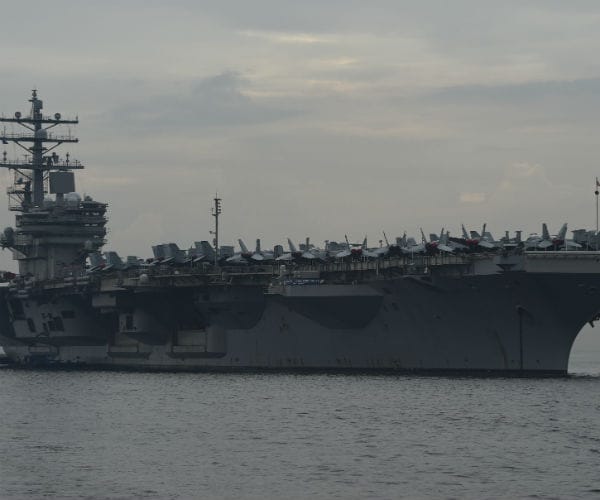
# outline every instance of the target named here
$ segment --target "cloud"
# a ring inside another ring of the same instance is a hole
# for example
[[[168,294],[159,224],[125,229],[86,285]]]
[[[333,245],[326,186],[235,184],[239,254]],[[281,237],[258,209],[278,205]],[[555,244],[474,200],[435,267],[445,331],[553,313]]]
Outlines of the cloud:
[[[209,127],[235,127],[260,124],[275,121],[298,114],[300,110],[282,106],[277,107],[272,104],[245,94],[242,89],[249,82],[238,73],[233,71],[227,71],[196,81],[182,90],[168,94],[148,95],[114,111],[104,119],[125,125],[129,130],[145,133],[150,129],[164,131],[170,129],[193,129]]]
[[[96,187],[111,188],[119,188],[126,187],[134,185],[136,182],[135,178],[120,176],[85,176],[85,182]]]
[[[416,120],[408,121],[401,120],[384,122],[384,121],[371,119],[363,123],[359,123],[348,121],[338,121],[332,120],[328,122],[319,124],[317,128],[327,134],[340,136],[364,138],[394,138],[404,140],[435,140],[444,139],[450,136],[452,132],[449,128],[444,128],[438,124],[422,122]]]
[[[548,188],[552,185],[546,174],[544,168],[538,164],[533,164],[526,162],[517,162],[507,167],[503,178],[499,184],[498,190],[499,192],[531,190],[535,188]]]
[[[246,37],[265,40],[272,43],[283,44],[293,44],[308,45],[328,43],[333,43],[337,40],[334,36],[330,36],[313,34],[308,33],[282,32],[256,31],[249,30],[247,31],[241,31],[240,34]]]
[[[572,80],[541,80],[522,82],[518,83],[459,85],[442,88],[431,92],[429,98],[455,102],[494,102],[515,105],[530,104],[542,102],[546,105],[551,105],[558,99],[562,100],[566,99],[589,102],[589,98],[595,101],[600,101],[600,78],[585,78]]]
[[[336,68],[354,66],[359,62],[356,58],[346,57],[338,57],[340,58],[326,59],[321,59],[315,62],[320,65],[326,68]]]
[[[289,3],[276,0],[201,2],[179,0],[166,6],[157,0],[107,1],[98,6],[57,0],[40,6],[33,19],[27,2],[13,2],[3,10],[4,29],[0,35],[5,55],[1,112],[24,111],[29,87],[38,84],[49,111],[79,114],[81,143],[74,152],[89,167],[78,186],[112,205],[110,245],[122,252],[149,252],[148,244],[167,238],[180,242],[209,237],[210,201],[216,188],[223,193],[226,212],[223,221],[224,238],[263,236],[264,244],[309,234],[316,240],[385,229],[390,236],[410,227],[452,227],[460,221],[479,227],[483,220],[498,228],[520,224],[537,228],[541,217],[591,226],[595,223],[594,200],[589,184],[598,174],[596,131],[600,128],[600,66],[596,61],[600,7],[597,1],[499,2],[482,6],[479,0],[441,2],[334,0]],[[19,37],[23,19],[30,19],[28,38]],[[139,213],[154,213],[159,205],[161,215],[133,221]],[[0,212],[3,225],[15,224],[11,213]],[[47,26],[54,26],[55,36],[45,38]]]
[[[485,202],[486,198],[485,193],[481,192],[463,192],[465,193],[460,193],[459,200],[461,203],[476,204]]]

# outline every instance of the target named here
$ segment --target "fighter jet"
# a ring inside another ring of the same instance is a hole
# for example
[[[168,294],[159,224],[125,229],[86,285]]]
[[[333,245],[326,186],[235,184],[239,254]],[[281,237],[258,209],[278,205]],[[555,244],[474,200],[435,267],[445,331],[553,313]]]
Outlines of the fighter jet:
[[[426,241],[422,233],[421,243],[417,244],[416,240],[412,237],[407,237],[405,232],[401,240],[401,249],[402,253],[411,255],[418,254],[422,254],[426,252]]]
[[[373,250],[368,248],[367,238],[366,234],[365,237],[361,246],[360,257],[368,259],[375,259],[380,257],[379,253],[376,252],[377,248]]]
[[[391,247],[385,232],[386,231],[382,231],[385,243],[385,246],[381,245],[382,242],[380,240],[380,247],[373,250],[373,253],[378,257],[384,257],[391,253],[390,252],[390,251],[394,251],[393,244]]]
[[[468,234],[464,225],[461,225],[464,244],[471,250],[475,250],[480,247],[486,250],[492,250],[498,247],[493,240],[490,233],[486,233],[486,223],[484,223],[482,230],[482,235],[475,231],[470,231]]]
[[[92,273],[100,271],[106,267],[106,262],[100,252],[94,252],[89,254],[88,258],[90,263],[89,265],[88,272]]]
[[[333,258],[339,259],[356,258],[377,258],[379,257],[376,253],[369,250],[367,244],[367,237],[365,236],[362,244],[350,244],[347,235],[345,235],[346,245],[345,249],[335,254]]]
[[[542,223],[542,233],[541,237],[538,233],[531,233],[525,241],[524,246],[526,250],[547,250],[552,247],[555,247],[555,241],[558,245],[559,236],[551,236],[548,230],[546,223]],[[559,233],[564,230],[565,235],[566,233],[566,225],[563,225],[563,227]]]
[[[455,249],[454,245],[449,240],[449,232],[444,233],[444,228],[442,228],[439,239],[436,243],[436,247],[435,248],[439,251],[449,253],[453,253]],[[434,242],[430,243],[433,244]]]
[[[104,260],[106,264],[102,269],[102,271],[117,270],[121,270],[125,267],[123,262],[121,258],[116,251],[108,251],[104,253]]]
[[[449,245],[447,240],[448,236],[444,232],[444,228],[442,228],[439,239],[436,234],[430,234],[429,242],[427,239],[422,228],[420,229],[421,235],[421,243],[408,249],[413,253],[417,252],[420,253],[435,254],[439,252],[453,253],[454,249]]]
[[[537,233],[530,233],[527,238],[524,242],[524,246],[525,250],[534,250],[538,249],[538,244],[542,241],[542,237]]]
[[[173,243],[154,245],[152,248],[154,256],[154,266],[159,264],[163,265],[167,264],[172,265],[179,265],[187,263],[187,257],[184,251],[180,250],[177,244]]]
[[[188,251],[188,256],[192,261],[193,263],[202,262],[207,262],[211,263],[214,262],[215,254],[214,250],[208,241],[203,240],[199,242],[194,242],[194,247],[191,247]]]
[[[503,249],[509,250],[517,248],[523,245],[522,236],[521,238],[522,230],[515,231],[515,237],[511,238],[508,230],[507,230],[504,237],[499,241]]]
[[[241,239],[237,239],[240,246],[241,251],[226,259],[225,262],[231,265],[247,265],[252,254]]]
[[[579,249],[583,246],[573,240],[566,239],[567,227],[567,223],[564,223],[557,235],[551,236],[549,233],[546,223],[543,223],[543,229],[541,241],[537,242],[537,248],[542,250],[555,249],[570,249],[574,250]]]
[[[556,247],[559,242],[561,242],[564,237],[562,238],[559,236],[550,236],[546,223],[543,223],[542,228],[543,228],[542,233],[542,240],[538,243],[537,248],[545,250],[551,247]],[[561,233],[563,230],[566,235],[566,225],[565,223],[561,229]]]
[[[311,261],[317,259],[318,257],[310,251],[309,242],[309,238],[307,238],[307,242],[305,246],[305,250],[301,250],[299,251],[295,245],[289,237],[288,240],[289,252],[283,254],[276,259],[278,261],[291,261],[306,260]]]
[[[250,260],[255,261],[253,262],[259,263],[273,261],[274,257],[273,252],[267,251],[263,251],[261,248],[261,240],[256,238],[256,244],[255,251],[250,256]]]
[[[125,264],[125,268],[128,269],[137,269],[141,267],[145,267],[145,263],[143,259],[138,258],[137,256],[127,256],[126,259]]]
[[[309,237],[306,238],[305,248],[313,257],[306,256],[306,250],[302,257],[311,259],[315,258],[323,262],[329,261],[330,257],[329,246],[329,242],[325,240],[325,249],[318,248],[310,245]]]

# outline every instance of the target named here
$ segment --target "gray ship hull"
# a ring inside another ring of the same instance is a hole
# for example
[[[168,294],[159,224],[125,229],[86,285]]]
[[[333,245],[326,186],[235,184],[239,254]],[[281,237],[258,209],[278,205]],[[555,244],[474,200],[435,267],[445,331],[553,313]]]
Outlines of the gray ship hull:
[[[14,303],[7,308],[11,321],[4,324],[2,343],[9,358],[22,365],[86,365],[95,367],[182,370],[232,370],[255,369],[301,370],[362,370],[439,371],[566,374],[571,346],[584,323],[595,319],[600,308],[600,277],[597,273],[511,271],[487,274],[454,276],[450,273],[435,273],[376,280],[360,284],[326,284],[279,285],[266,292],[262,286],[197,286],[100,293],[92,297],[66,293],[52,298],[20,300],[24,305],[21,317],[15,317]],[[37,332],[44,319],[62,317],[60,330]]]
[[[0,233],[0,247],[11,250],[20,270],[0,291],[0,345],[17,366],[85,366],[117,368],[184,370],[240,370],[247,369],[314,370],[447,370],[566,374],[571,346],[582,325],[597,319],[600,303],[600,253],[583,244],[566,241],[567,224],[552,238],[544,224],[542,236],[522,241],[520,235],[497,242],[484,230],[474,238],[453,241],[447,233],[420,245],[403,236],[396,244],[369,251],[367,245],[338,247],[329,244],[324,251],[311,250],[308,240],[303,252],[298,252],[289,239],[290,253],[260,251],[260,239],[253,254],[239,240],[242,252],[227,259],[218,247],[218,218],[221,211],[220,198],[214,197],[215,253],[208,242],[202,242],[185,252],[174,243],[153,246],[153,260],[146,261],[133,257],[124,263],[115,251],[99,254],[106,242],[107,204],[76,193],[74,171],[84,166],[66,156],[64,160],[53,150],[59,145],[79,141],[74,136],[57,134],[54,128],[78,123],[78,119],[64,119],[59,112],[52,117],[43,114],[43,102],[33,89],[30,114],[0,117],[0,121],[24,128],[23,133],[0,133],[3,143],[14,142],[31,153],[25,160],[0,160],[0,166],[14,172],[14,184],[7,189],[16,225]]]

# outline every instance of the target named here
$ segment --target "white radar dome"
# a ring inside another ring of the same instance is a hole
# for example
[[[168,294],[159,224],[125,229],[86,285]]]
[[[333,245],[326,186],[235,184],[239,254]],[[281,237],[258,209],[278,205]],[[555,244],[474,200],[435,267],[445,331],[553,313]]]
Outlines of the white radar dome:
[[[81,201],[81,197],[79,194],[75,192],[70,192],[72,193],[67,193],[64,198],[68,206],[74,206],[78,205]]]

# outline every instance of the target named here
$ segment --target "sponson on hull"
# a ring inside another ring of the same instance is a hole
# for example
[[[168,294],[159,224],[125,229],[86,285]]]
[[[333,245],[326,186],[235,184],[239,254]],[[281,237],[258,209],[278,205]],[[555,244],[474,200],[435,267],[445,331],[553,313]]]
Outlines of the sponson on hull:
[[[97,256],[105,243],[107,204],[76,194],[74,171],[84,167],[78,162],[58,155],[54,148],[78,140],[70,135],[53,134],[53,129],[79,120],[43,115],[43,103],[33,90],[30,113],[0,120],[25,129],[26,133],[0,133],[3,143],[15,142],[30,153],[28,161],[10,161],[5,154],[0,165],[14,172],[14,184],[8,192],[15,215],[15,227],[5,229],[0,238],[1,247],[11,250],[19,266],[19,274],[0,290],[0,343],[11,361],[23,366],[94,367],[181,370],[399,370],[566,374],[572,344],[583,324],[597,320],[600,309],[600,253],[565,244],[541,245],[542,237],[530,252],[520,239],[499,247],[486,236],[485,227],[480,239],[465,238],[463,243],[444,240],[400,247],[403,251],[372,250],[348,244],[334,260],[318,253],[296,252],[290,242],[290,254],[279,253],[277,258],[257,247],[257,251],[220,259],[218,243],[214,250],[204,241],[185,255],[176,246],[156,247],[151,265],[133,258],[127,266],[114,254],[109,265]],[[216,197],[214,214],[216,223],[222,207]]]

